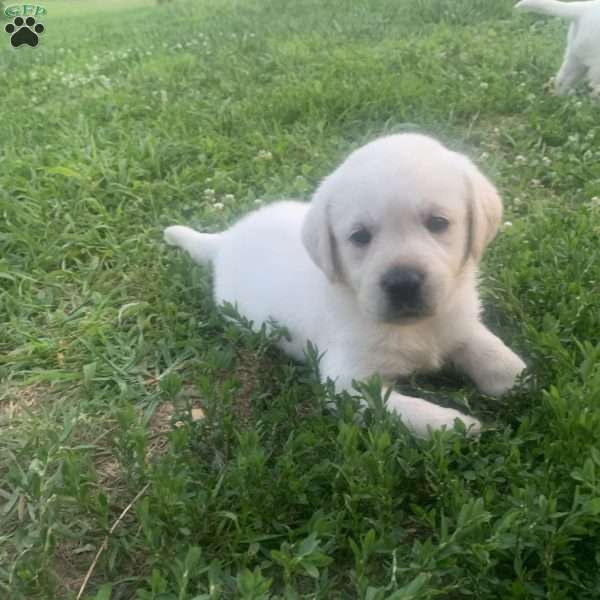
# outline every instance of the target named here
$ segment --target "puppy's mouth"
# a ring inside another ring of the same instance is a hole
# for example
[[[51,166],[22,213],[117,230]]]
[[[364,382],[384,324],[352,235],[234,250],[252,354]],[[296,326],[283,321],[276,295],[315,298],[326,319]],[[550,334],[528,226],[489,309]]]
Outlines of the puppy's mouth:
[[[434,315],[434,311],[427,307],[422,307],[418,308],[391,309],[387,310],[380,318],[381,322],[392,324],[409,324],[429,318]]]
[[[427,300],[424,293],[417,297],[401,298],[388,296],[382,310],[382,320],[389,323],[405,324],[429,318],[433,315],[435,311],[433,307]]]

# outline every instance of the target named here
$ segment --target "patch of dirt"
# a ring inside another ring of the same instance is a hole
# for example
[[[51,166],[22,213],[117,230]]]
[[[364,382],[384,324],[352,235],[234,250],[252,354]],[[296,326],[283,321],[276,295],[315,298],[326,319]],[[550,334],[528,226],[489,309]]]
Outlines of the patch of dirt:
[[[60,582],[60,588],[68,593],[75,594],[77,593],[83,581],[86,572],[94,556],[96,549],[93,545],[89,544],[82,546],[77,541],[71,540],[61,542],[56,546],[51,567],[57,580]]]
[[[50,567],[52,574],[57,581],[60,594],[57,598],[75,597],[80,590],[89,569],[103,540],[101,537],[95,541],[96,545],[89,543],[84,545],[77,541],[64,541],[57,545]],[[132,576],[141,576],[148,570],[144,556],[134,557],[129,556],[120,561],[120,570],[121,574],[127,573]],[[98,564],[85,586],[84,598],[91,598],[98,587],[106,582],[106,570]],[[113,594],[121,587],[116,584]],[[126,566],[122,563],[126,561]]]
[[[124,475],[121,470],[119,462],[113,455],[108,452],[106,454],[102,453],[96,461],[96,472],[98,476],[98,483],[100,486],[108,491],[112,491],[123,486],[124,482]]]
[[[182,425],[181,421],[172,422],[175,411],[175,407],[172,402],[163,402],[158,405],[147,423],[148,437],[148,446],[146,456],[146,463],[166,452],[168,444],[168,434],[174,428]],[[99,484],[104,487],[112,489],[122,486],[124,475],[121,471],[117,458],[107,452],[101,454],[96,463],[96,469],[99,476]],[[181,392],[188,400],[192,406],[191,411],[191,421],[198,421],[205,418],[204,410],[200,406],[200,399],[193,386],[187,384]]]
[[[163,454],[166,450],[168,442],[167,433],[173,429],[172,420],[174,409],[172,402],[166,402],[159,405],[150,419],[148,423],[149,436],[148,451],[146,457],[146,462],[158,455]]]
[[[235,377],[240,382],[240,387],[236,394],[235,398],[234,409],[235,415],[240,424],[244,426],[248,424],[252,415],[252,395],[259,385],[260,379],[259,375],[260,371],[265,369],[265,365],[252,354],[247,351],[240,351],[237,355],[237,362],[235,372]]]
[[[26,412],[36,412],[40,404],[46,400],[51,394],[51,385],[43,383],[33,383],[35,384],[9,387],[0,394],[0,418],[10,421]]]

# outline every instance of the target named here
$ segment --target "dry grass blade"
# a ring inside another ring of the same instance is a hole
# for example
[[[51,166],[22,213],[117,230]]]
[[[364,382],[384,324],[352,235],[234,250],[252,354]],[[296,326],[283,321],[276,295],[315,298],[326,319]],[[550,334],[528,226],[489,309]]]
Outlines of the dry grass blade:
[[[109,532],[105,537],[96,554],[86,574],[78,593],[76,600],[80,600],[84,592],[90,578],[93,573],[100,556],[107,547],[109,539],[127,513],[132,507],[146,491],[150,485],[148,482],[138,493],[133,499],[125,508],[110,528]]]

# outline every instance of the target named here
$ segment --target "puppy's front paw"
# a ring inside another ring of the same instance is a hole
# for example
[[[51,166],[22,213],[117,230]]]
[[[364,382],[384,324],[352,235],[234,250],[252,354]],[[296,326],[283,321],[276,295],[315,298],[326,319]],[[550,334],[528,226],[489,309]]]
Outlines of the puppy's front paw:
[[[388,400],[387,409],[400,416],[405,425],[417,435],[421,437],[429,437],[431,431],[446,429],[453,429],[457,419],[462,422],[468,436],[478,436],[481,430],[481,425],[479,421],[456,410],[440,406],[424,400],[393,393]]]
[[[462,422],[468,436],[471,437],[477,437],[480,435],[482,426],[480,421],[473,417],[464,414],[454,409],[443,409],[445,414],[438,417],[430,425],[432,430],[449,429],[453,429],[454,426],[457,420]]]
[[[485,394],[492,396],[501,396],[513,387],[519,375],[526,369],[526,365],[519,356],[511,351],[507,351],[502,358],[496,365],[490,365],[489,369],[479,378],[478,385],[479,389]]]
[[[556,94],[556,82],[554,77],[551,77],[550,79],[543,84],[543,88],[542,89],[547,93],[552,94]]]

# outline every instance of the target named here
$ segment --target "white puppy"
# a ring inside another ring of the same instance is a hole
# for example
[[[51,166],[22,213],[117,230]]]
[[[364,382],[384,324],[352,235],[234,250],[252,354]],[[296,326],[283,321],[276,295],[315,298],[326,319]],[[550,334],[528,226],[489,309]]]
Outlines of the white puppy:
[[[562,2],[555,0],[522,0],[514,7],[518,9],[560,17],[567,19],[571,22],[568,34],[566,50],[562,65],[556,77],[555,88],[557,94],[565,94],[586,76],[594,94],[600,96],[600,0],[572,2]]]
[[[290,201],[275,203],[250,214],[220,234],[199,233],[185,226],[169,226],[165,231],[166,241],[187,251],[198,264],[213,263],[216,302],[236,304],[239,312],[258,326],[272,319],[289,329],[291,341],[281,341],[281,347],[293,357],[302,360],[309,340],[324,354],[320,364],[321,376],[335,381],[337,390],[350,390],[353,382],[378,373],[388,385],[412,373],[436,371],[447,360],[471,377],[482,392],[497,396],[510,388],[526,365],[479,321],[480,307],[476,284],[478,260],[500,225],[503,204],[493,186],[465,156],[451,151],[433,139],[415,133],[383,137],[353,152],[318,188],[310,204]],[[426,434],[429,428],[451,427],[457,417],[476,433],[480,422],[457,411],[392,391],[387,405],[417,434]]]

